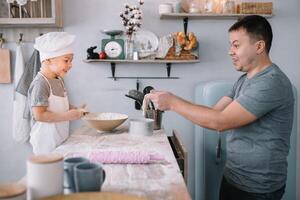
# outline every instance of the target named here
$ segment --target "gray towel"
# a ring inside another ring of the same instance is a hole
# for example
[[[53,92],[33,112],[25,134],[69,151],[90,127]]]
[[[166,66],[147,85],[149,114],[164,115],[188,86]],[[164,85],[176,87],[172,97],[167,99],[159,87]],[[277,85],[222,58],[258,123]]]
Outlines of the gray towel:
[[[36,75],[40,70],[41,65],[39,53],[35,48],[34,51],[28,62],[26,63],[24,71],[20,79],[16,88],[16,92],[17,92],[27,97],[27,93],[29,89],[31,83]],[[28,104],[28,100],[26,97],[26,106],[23,115],[24,118],[29,119],[30,119],[30,109]]]
[[[34,51],[31,57],[25,66],[24,72],[21,77],[16,88],[16,92],[17,92],[24,95],[25,96],[27,96],[27,93],[31,83],[36,75],[40,70],[41,65],[39,53],[37,50],[34,50]]]

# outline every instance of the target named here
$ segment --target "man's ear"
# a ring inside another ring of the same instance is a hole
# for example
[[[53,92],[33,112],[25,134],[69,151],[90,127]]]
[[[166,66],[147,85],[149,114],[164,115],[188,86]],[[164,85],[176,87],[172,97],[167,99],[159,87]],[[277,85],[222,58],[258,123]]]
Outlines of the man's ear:
[[[256,42],[256,47],[257,51],[256,49],[257,54],[261,54],[261,53],[265,52],[266,48],[265,41],[261,40],[260,40]]]

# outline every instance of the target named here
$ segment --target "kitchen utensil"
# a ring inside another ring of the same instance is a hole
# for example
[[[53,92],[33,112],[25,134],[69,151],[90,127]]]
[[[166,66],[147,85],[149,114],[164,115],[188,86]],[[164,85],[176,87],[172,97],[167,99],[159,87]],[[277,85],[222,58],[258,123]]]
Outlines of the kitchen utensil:
[[[135,102],[135,108],[136,110],[140,110],[141,109],[141,105],[136,101]],[[136,83],[136,90],[139,91],[140,86],[140,82],[137,78]]]
[[[143,90],[144,95],[149,94],[147,93],[151,93],[149,92],[154,89],[152,86],[146,86]]]
[[[124,95],[130,98],[135,99],[137,101],[136,104],[137,104],[138,101],[138,104],[139,105],[135,105],[135,107],[138,111],[141,108],[144,97],[144,94],[138,90],[139,88],[139,84],[137,81],[137,90],[129,90],[128,95]]]
[[[108,200],[106,199],[113,200],[147,200],[144,198],[131,195],[121,194],[109,192],[87,192],[83,193],[76,193],[68,195],[60,195],[49,197],[42,200],[78,200],[87,199]]]
[[[82,118],[85,121],[92,127],[99,131],[111,131],[116,128],[128,119],[128,116],[124,114],[116,113],[89,113]]]
[[[145,112],[145,118],[153,119],[154,121],[154,130],[156,130],[161,129],[162,117],[162,115],[163,111],[157,110],[147,110],[143,111]]]
[[[145,136],[149,136],[153,134],[154,120],[150,119],[140,118],[142,119],[131,119],[130,121],[129,130],[129,134],[136,135]]]
[[[11,74],[10,57],[10,53],[9,49],[1,48],[1,44],[0,47],[0,83],[11,83]]]
[[[75,165],[82,163],[86,163],[90,161],[86,158],[82,157],[73,157],[71,158],[66,158],[64,161],[64,187],[67,191],[67,193],[72,193],[76,191],[75,189],[74,178],[74,169]]]
[[[142,106],[142,104],[141,100],[133,96],[132,96],[125,94],[126,97],[136,100],[136,102],[140,105],[138,106]]]
[[[98,163],[81,163],[74,166],[74,180],[76,191],[77,192],[97,191],[101,191],[101,189],[102,185],[105,180],[106,175],[102,165]]]
[[[146,86],[143,91],[144,95],[145,95],[151,92],[151,90],[155,89],[151,86]],[[149,99],[150,103],[149,101],[150,105],[148,104],[149,109],[151,109],[155,110],[155,107],[152,101],[150,100]]]
[[[103,30],[102,32],[110,36],[109,40],[108,38],[106,38],[101,40],[101,51],[106,53],[107,58],[110,59],[124,59],[125,57],[124,40],[119,38],[116,38],[114,37],[123,33],[123,31],[119,30]]]
[[[32,199],[38,199],[54,195],[63,194],[63,177],[64,173],[63,166],[63,156],[58,154],[42,154],[40,155],[34,155],[30,157],[27,161],[27,199],[31,200]]]

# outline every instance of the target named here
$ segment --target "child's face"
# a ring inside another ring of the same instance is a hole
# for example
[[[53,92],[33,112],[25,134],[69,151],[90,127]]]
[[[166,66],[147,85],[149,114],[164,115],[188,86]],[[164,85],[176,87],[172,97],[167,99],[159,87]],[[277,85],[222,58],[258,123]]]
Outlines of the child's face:
[[[55,74],[57,76],[64,77],[65,74],[70,70],[72,66],[73,54],[64,54],[66,55],[56,57],[54,58],[49,59],[49,65],[51,72]]]

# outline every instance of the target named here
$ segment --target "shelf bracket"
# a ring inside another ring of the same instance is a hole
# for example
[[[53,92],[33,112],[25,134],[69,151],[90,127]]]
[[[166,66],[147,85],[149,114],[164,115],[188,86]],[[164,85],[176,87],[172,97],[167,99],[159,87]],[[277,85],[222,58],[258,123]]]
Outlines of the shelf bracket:
[[[111,69],[112,77],[115,81],[116,80],[115,73],[116,63],[115,62],[111,62]]]
[[[184,32],[186,36],[187,34],[188,24],[189,18],[188,17],[184,17],[183,19],[184,27]]]
[[[170,78],[171,68],[171,63],[166,63],[167,69],[167,77]]]

